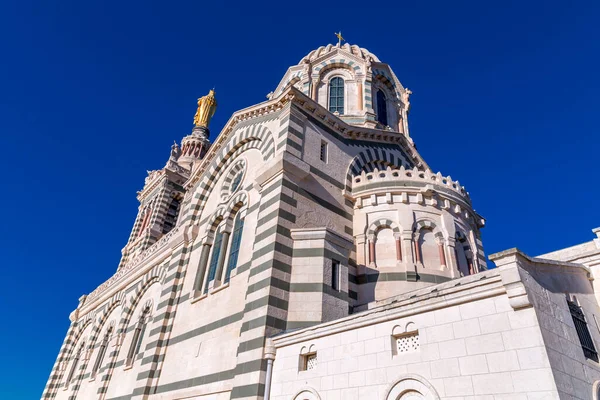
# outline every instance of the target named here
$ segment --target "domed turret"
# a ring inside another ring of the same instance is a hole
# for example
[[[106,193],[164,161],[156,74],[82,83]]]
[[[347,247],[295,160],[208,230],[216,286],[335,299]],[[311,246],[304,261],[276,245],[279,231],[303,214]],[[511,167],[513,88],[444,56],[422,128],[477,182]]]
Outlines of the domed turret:
[[[479,230],[484,224],[484,219],[473,210],[468,192],[458,182],[439,173],[435,174],[428,170],[406,169],[402,166],[396,170],[388,167],[384,170],[375,169],[371,172],[364,171],[352,178],[351,191],[345,195],[354,203],[354,232],[363,232],[355,236],[358,274],[368,276],[361,292],[367,301],[384,299],[423,287],[486,270]],[[389,282],[385,276],[395,276]]]
[[[388,65],[381,62],[378,57],[366,49],[346,43],[322,46],[310,52],[296,65],[289,68],[272,96],[277,97],[290,86],[294,86],[332,113],[351,125],[394,131],[409,136],[407,118],[410,90],[404,88]]]

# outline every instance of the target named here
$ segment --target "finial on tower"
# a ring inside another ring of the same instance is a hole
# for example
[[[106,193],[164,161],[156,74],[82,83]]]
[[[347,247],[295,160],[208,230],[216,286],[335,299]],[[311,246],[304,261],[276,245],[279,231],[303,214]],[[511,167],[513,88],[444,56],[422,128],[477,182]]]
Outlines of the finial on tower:
[[[346,40],[342,37],[341,31],[337,33],[334,33],[337,38],[338,38],[338,47],[341,47],[341,42]]]
[[[196,113],[194,117],[194,123],[196,127],[201,127],[208,128],[211,119],[215,112],[217,105],[214,89],[209,91],[209,94],[198,99],[198,107]]]

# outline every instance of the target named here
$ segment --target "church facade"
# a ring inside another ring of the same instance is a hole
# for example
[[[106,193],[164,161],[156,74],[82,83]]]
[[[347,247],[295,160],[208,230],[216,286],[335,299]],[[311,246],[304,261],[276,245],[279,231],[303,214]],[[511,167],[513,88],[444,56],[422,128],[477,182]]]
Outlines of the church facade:
[[[214,91],[199,99],[192,132],[173,147],[164,168],[149,172],[142,190],[138,192],[139,211],[116,273],[92,292],[81,297],[41,399],[247,399],[300,400],[376,399],[387,400],[448,399],[598,399],[600,372],[596,345],[600,341],[598,295],[594,276],[600,266],[600,234],[591,242],[533,259],[515,248],[489,257],[498,267],[488,270],[480,233],[486,221],[474,209],[468,193],[456,179],[431,171],[408,132],[409,90],[402,85],[390,67],[363,47],[340,43],[317,48],[291,67],[266,101],[234,113],[211,144],[208,127],[217,105]]]

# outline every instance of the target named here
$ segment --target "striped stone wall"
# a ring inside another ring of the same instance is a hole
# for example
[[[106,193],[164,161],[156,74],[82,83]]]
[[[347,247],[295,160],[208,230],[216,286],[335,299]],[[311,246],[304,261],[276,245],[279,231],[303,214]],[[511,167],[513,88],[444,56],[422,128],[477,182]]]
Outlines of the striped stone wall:
[[[148,399],[206,396],[216,399],[263,399],[266,372],[265,343],[268,337],[345,317],[364,301],[360,296],[360,286],[366,283],[357,265],[355,237],[363,232],[356,228],[354,204],[348,199],[354,174],[386,166],[413,168],[418,162],[417,156],[396,144],[354,139],[343,136],[336,128],[295,103],[289,102],[275,112],[241,119],[235,127],[217,138],[197,171],[199,176],[184,189],[169,178],[152,188],[143,205],[153,202],[154,214],[147,234],[124,252],[124,261],[130,261],[147,249],[147,257],[136,261],[134,269],[103,292],[90,295],[91,303],[84,302],[70,327],[43,395],[43,399],[96,398],[109,400]],[[237,265],[227,282],[207,282],[203,264],[210,255],[215,229],[230,230],[235,212],[242,212],[244,217],[243,237]],[[156,247],[152,247],[160,238],[152,227],[162,225],[174,191],[184,196],[177,227]],[[152,313],[140,352],[129,366],[126,360],[141,308],[151,304]],[[91,372],[103,335],[112,320],[116,322],[104,363],[93,380]],[[81,362],[72,384],[65,390],[64,380],[78,347],[85,339],[88,357]],[[336,290],[332,286],[332,260],[339,261],[340,277]],[[234,174],[244,171],[240,189],[231,194],[230,185]],[[327,160],[320,159],[320,148],[327,145]],[[132,234],[139,231],[142,222],[138,215]]]

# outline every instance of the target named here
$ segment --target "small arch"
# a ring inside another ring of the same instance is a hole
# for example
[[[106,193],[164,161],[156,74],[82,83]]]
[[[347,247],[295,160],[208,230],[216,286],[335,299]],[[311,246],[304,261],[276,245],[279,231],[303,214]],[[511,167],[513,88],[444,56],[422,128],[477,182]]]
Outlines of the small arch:
[[[394,233],[399,235],[401,233],[401,229],[400,225],[389,219],[382,218],[375,221],[369,226],[367,232],[366,232],[368,236],[373,236],[380,230],[386,228],[391,228]]]
[[[348,71],[354,75],[361,70],[360,66],[349,59],[339,58],[340,59],[333,58],[323,62],[319,65],[314,68],[314,72],[317,73],[323,74],[325,71],[336,68],[342,68]]]
[[[227,214],[227,206],[220,206],[211,216],[207,222],[205,230],[205,235],[208,236],[209,240],[210,241],[214,235],[218,227],[225,218]]]
[[[117,333],[121,334],[125,332],[130,321],[133,316],[133,313],[136,307],[147,291],[153,284],[162,282],[166,277],[166,263],[155,267],[146,273],[138,283],[134,292],[129,299],[128,306],[124,306],[124,314],[122,319]]]
[[[433,231],[435,235],[436,234],[441,232],[434,221],[431,220],[426,218],[423,218],[418,220],[414,223],[413,228],[414,232],[417,233],[423,229],[427,229]]]
[[[397,379],[387,388],[384,400],[415,400],[419,399],[428,400],[440,400],[439,395],[433,386],[422,376],[415,374],[404,374]]]
[[[111,314],[117,307],[121,305],[125,297],[124,291],[120,291],[114,295],[110,300],[105,310],[102,314],[97,320],[92,332],[90,342],[90,347],[93,348],[94,347],[105,324],[108,318]],[[111,320],[108,324],[108,327],[115,325],[115,320]]]
[[[406,324],[396,325],[393,327],[392,332],[392,336],[396,336],[412,332],[417,332],[418,328],[416,323],[412,321],[407,321]]]
[[[600,380],[598,380],[593,383],[592,392],[593,400],[600,400]]]
[[[221,201],[225,201],[235,192],[239,189],[239,186],[244,179],[247,163],[246,158],[240,157],[230,168],[225,174],[225,179],[222,185],[221,190]]]
[[[426,218],[422,218],[414,223],[413,227],[415,247],[415,255],[418,263],[420,262],[424,268],[438,269],[441,267],[446,265],[444,259],[445,257],[443,245],[444,241],[444,236],[442,232],[432,220]]]
[[[321,398],[316,390],[310,387],[306,387],[304,388],[303,388],[295,394],[292,398],[294,400],[321,400]]]
[[[245,191],[241,191],[235,195],[229,202],[226,208],[228,210],[227,217],[225,218],[228,222],[232,222],[236,216],[238,212],[239,212],[244,208],[248,207],[249,199],[249,194]]]
[[[395,78],[388,75],[387,71],[377,69],[373,69],[373,75],[374,81],[377,81],[379,83],[392,93],[399,101],[402,97],[398,88],[403,86]]]

